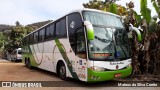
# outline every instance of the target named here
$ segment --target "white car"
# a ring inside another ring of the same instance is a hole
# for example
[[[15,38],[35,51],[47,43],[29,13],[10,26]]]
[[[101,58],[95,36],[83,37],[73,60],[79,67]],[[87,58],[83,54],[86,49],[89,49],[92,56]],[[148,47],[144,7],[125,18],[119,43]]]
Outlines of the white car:
[[[11,60],[14,61],[21,61],[22,59],[22,50],[23,49],[19,48],[12,51],[14,52],[11,54]]]

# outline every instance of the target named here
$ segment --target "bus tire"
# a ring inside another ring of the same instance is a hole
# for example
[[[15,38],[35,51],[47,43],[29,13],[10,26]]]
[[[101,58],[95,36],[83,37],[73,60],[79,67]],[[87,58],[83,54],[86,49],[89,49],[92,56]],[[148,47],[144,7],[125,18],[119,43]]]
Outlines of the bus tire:
[[[26,61],[25,59],[25,63],[27,68],[32,69],[31,62],[30,64],[30,60],[29,57]]]
[[[59,69],[58,68],[58,73],[59,77],[63,80],[68,80],[68,78],[66,76],[66,68],[64,63],[62,62],[60,62]]]
[[[26,57],[24,62],[26,67],[27,67],[27,59]]]

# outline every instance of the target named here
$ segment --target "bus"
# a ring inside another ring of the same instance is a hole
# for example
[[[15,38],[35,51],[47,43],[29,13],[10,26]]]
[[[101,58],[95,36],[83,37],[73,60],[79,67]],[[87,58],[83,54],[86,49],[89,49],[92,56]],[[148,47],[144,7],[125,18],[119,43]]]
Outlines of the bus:
[[[28,68],[35,67],[56,73],[63,81],[69,78],[73,78],[81,81],[88,82],[97,82],[116,79],[118,78],[122,78],[126,77],[130,75],[132,71],[131,60],[131,52],[129,44],[128,39],[127,33],[123,24],[123,22],[120,16],[107,12],[91,9],[85,9],[81,9],[75,10],[56,20],[51,22],[32,32],[27,35],[23,38],[23,62]]]
[[[16,50],[15,48],[11,54],[11,58],[10,56],[12,62],[13,61],[22,61],[22,48],[17,48]]]

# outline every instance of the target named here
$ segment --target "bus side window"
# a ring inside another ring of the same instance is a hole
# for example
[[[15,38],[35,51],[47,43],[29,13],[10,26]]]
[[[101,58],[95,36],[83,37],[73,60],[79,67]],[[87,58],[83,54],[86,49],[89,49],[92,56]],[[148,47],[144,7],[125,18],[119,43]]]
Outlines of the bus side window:
[[[34,38],[32,33],[31,35],[30,33],[29,38],[29,44],[33,44],[34,39],[32,38]]]
[[[38,41],[40,42],[44,40],[44,30],[46,29],[41,29],[39,32]]]
[[[22,39],[22,45],[25,46],[26,44],[25,40],[26,42],[26,37]]]
[[[53,23],[49,25],[48,25],[45,31],[45,37],[46,41],[48,39],[53,39],[54,37],[54,23]]]
[[[66,38],[67,37],[66,24],[66,20],[67,19],[63,18],[61,19],[57,22],[56,23],[56,33],[55,31],[56,37],[61,38]]]
[[[35,32],[34,35],[34,42],[37,43],[38,41],[38,32]]]
[[[29,45],[29,36],[27,36],[26,39],[25,43],[26,41],[26,45]]]
[[[54,38],[54,33],[55,31],[54,27],[55,27],[53,22],[50,26],[50,33],[49,34],[51,38]]]

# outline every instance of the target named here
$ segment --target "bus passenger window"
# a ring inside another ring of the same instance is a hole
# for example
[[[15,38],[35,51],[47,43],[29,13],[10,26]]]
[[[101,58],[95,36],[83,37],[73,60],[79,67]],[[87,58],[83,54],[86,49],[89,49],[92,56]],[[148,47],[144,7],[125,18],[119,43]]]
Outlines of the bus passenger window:
[[[56,37],[61,38],[66,38],[67,37],[66,24],[66,19],[64,18],[62,19],[56,23],[56,32],[55,33]]]
[[[38,32],[35,32],[34,35],[34,42],[37,43],[38,41]]]
[[[29,44],[33,44],[34,40],[33,37],[34,39],[33,34],[30,34],[29,37]]]
[[[52,25],[48,25],[45,31],[45,39],[48,40],[46,39],[50,39],[54,38],[54,23],[50,24]]]
[[[43,29],[39,31],[39,36],[38,41],[40,42],[44,40],[44,30],[46,29]]]

